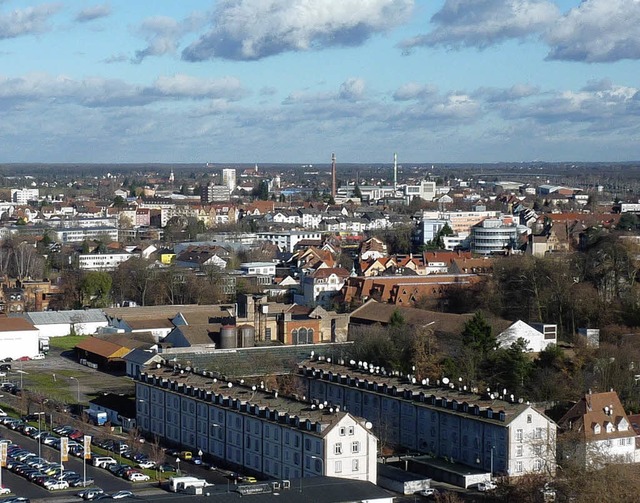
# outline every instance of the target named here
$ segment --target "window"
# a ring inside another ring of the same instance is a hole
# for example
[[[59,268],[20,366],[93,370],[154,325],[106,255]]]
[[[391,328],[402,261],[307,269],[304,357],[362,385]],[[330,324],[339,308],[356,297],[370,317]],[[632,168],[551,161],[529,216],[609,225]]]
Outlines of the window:
[[[354,435],[354,428],[353,426],[349,426],[348,429],[348,434],[350,435]]]
[[[536,428],[535,431],[535,439],[542,439],[543,433],[543,429],[541,428]]]
[[[532,416],[533,415],[529,414],[527,416],[527,422],[528,424],[532,423]]]
[[[335,473],[341,473],[342,471],[342,462],[340,461],[336,461],[335,464]]]
[[[340,427],[339,430],[339,434],[340,436],[344,436],[346,431],[347,430],[343,427]]]
[[[535,461],[534,459],[534,471],[536,471],[538,472],[542,470],[542,462],[540,459],[536,459]]]
[[[351,447],[351,452],[354,453],[359,453],[360,451],[360,442],[358,441],[353,441]]]
[[[359,461],[358,459],[354,459],[353,461],[352,459],[352,471],[355,472],[359,471]]]
[[[342,444],[343,443],[339,442],[334,445],[334,454],[339,455],[343,454],[342,453]]]
[[[516,432],[516,440],[521,442],[522,440],[523,442],[523,430],[521,429],[517,429]]]
[[[271,340],[271,336],[272,332],[270,331],[273,330],[269,327],[268,326],[265,330],[265,338],[268,342],[269,341]]]
[[[516,461],[516,472],[518,473],[522,473],[523,471],[523,463],[522,461],[518,461],[517,463]]]
[[[523,455],[523,447],[522,445],[518,445],[516,449],[516,456],[518,457],[522,457]]]
[[[622,446],[626,445],[626,439],[620,439],[619,441],[619,445]]]

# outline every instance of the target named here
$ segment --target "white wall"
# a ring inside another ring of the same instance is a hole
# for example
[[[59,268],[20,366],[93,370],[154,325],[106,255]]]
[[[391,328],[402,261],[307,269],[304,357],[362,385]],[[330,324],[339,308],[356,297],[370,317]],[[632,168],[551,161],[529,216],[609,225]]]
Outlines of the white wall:
[[[17,331],[6,331],[0,332],[0,358],[5,358],[9,357],[15,359],[25,356],[32,357],[39,353],[39,330],[19,330]]]

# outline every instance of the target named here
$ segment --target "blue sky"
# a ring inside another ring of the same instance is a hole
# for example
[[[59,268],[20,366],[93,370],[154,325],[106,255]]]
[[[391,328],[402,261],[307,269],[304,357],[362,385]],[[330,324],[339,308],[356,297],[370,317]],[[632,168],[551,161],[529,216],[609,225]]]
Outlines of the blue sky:
[[[256,162],[327,163],[333,151],[341,162],[389,162],[396,151],[401,162],[640,161],[640,0],[317,0],[212,0],[167,1],[135,0],[37,2],[0,0],[0,162]]]

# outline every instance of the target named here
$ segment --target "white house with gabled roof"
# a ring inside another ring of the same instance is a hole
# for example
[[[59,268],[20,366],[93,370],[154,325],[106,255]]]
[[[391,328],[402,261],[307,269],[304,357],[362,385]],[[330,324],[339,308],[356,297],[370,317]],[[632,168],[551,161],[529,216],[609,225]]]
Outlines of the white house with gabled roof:
[[[519,339],[526,340],[526,351],[535,353],[543,351],[551,344],[557,344],[557,328],[555,325],[541,324],[537,324],[545,333],[520,320],[518,320],[497,336],[497,341],[499,346],[505,348],[510,346]],[[552,327],[556,327],[555,331]]]

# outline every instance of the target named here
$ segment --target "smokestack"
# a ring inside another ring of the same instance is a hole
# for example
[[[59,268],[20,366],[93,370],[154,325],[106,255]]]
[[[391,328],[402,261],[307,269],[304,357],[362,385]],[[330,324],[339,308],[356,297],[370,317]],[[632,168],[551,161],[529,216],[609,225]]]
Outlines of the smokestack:
[[[333,198],[335,199],[337,189],[336,180],[336,157],[335,153],[332,153],[332,191],[331,193]]]
[[[393,181],[394,193],[397,189],[397,153],[394,153],[394,174]]]

